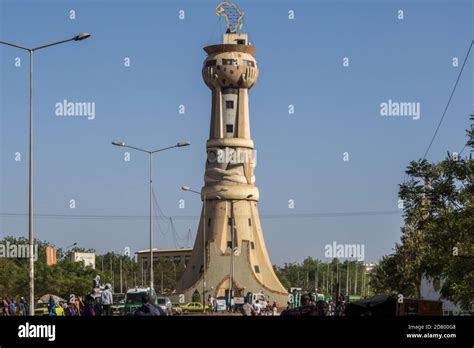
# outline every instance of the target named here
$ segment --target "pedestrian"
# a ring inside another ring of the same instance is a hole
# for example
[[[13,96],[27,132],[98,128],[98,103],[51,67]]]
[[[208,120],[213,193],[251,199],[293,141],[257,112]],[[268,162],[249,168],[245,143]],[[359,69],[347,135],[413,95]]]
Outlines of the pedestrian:
[[[63,306],[63,301],[59,301],[59,304],[55,309],[56,316],[65,316],[65,312]]]
[[[9,303],[7,295],[6,297],[5,295],[2,302],[3,308],[4,317],[5,316],[9,316],[10,314],[9,307]]]
[[[93,290],[95,289],[99,289],[100,287],[100,276],[98,275],[97,274],[93,281]]]
[[[274,301],[272,305],[272,314],[273,316],[277,315],[277,309],[278,311],[277,306],[277,305],[275,301]]]
[[[51,316],[56,316],[56,303],[53,297],[54,296],[50,296],[48,303],[48,315]]]
[[[216,312],[217,312],[217,300],[216,298],[212,298],[213,306],[213,311]]]
[[[102,315],[108,316],[112,316],[111,310],[111,306],[113,303],[113,297],[110,283],[107,283],[104,290],[101,295],[102,313]]]
[[[234,297],[231,297],[230,306],[231,312],[234,313],[235,309],[235,302]]]
[[[269,302],[267,302],[265,310],[265,314],[268,315],[272,315],[272,304]]]
[[[68,305],[65,311],[65,315],[68,316],[76,316],[75,305],[75,298],[69,300]]]
[[[242,307],[241,312],[243,316],[251,316],[255,315],[255,312],[251,304],[248,302],[247,298],[246,298]]]
[[[152,297],[151,295],[143,294],[142,296],[142,300],[143,306],[136,310],[134,315],[137,316],[165,316],[166,314],[160,306],[156,306],[153,304]]]
[[[23,315],[28,316],[29,314],[29,308],[30,308],[28,303],[24,297],[21,297],[20,302],[21,300],[23,304],[25,309],[25,314]]]
[[[25,316],[25,306],[23,301],[23,297],[21,297],[18,302],[17,311],[17,315],[20,316]]]
[[[210,294],[209,293],[207,301],[208,309],[209,312],[212,312],[212,299]]]
[[[261,306],[258,299],[257,301],[256,299],[256,301],[253,307],[256,317],[257,316],[261,315],[261,310],[262,310]]]
[[[85,298],[85,303],[83,311],[83,315],[86,316],[94,316],[96,315],[94,307],[95,301],[94,297],[92,295],[88,294]]]
[[[5,308],[3,299],[1,300],[0,301],[0,316],[4,316],[8,315],[6,313],[6,308]]]
[[[75,300],[74,304],[75,306],[76,315],[79,316],[81,315],[81,310],[83,306],[83,304],[80,297],[76,297]]]

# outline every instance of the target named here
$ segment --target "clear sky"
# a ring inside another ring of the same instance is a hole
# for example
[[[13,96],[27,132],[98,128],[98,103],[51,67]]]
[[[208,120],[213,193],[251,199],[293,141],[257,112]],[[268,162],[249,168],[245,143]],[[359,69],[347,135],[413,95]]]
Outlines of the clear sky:
[[[397,213],[397,194],[407,163],[423,155],[439,120],[473,36],[473,1],[454,0],[366,1],[237,1],[246,14],[244,28],[257,48],[256,56],[261,77],[250,93],[251,132],[258,152],[256,178],[261,197],[259,205],[266,242],[273,263],[301,261],[308,256],[323,258],[325,245],[333,242],[365,244],[365,260],[374,262],[391,251],[400,236],[401,213]],[[99,252],[130,247],[132,252],[148,247],[148,156],[132,152],[130,162],[124,162],[124,150],[109,144],[115,139],[154,150],[186,139],[193,146],[160,153],[154,165],[157,202],[165,215],[172,216],[177,236],[173,237],[171,226],[163,221],[155,236],[157,248],[192,245],[186,238],[189,228],[194,239],[201,206],[200,197],[179,190],[184,184],[200,191],[203,181],[205,146],[209,130],[210,92],[201,79],[201,65],[206,55],[202,47],[220,42],[225,23],[213,13],[218,1],[62,1],[0,0],[0,39],[32,47],[88,31],[93,36],[88,40],[45,49],[35,54],[34,91],[34,198],[36,214],[82,215],[78,218],[38,216],[35,221],[36,236],[62,247],[78,242],[80,246],[94,248]],[[27,53],[0,45],[0,222],[0,235],[28,236],[28,217],[7,215],[28,213],[28,76]],[[472,55],[427,159],[439,160],[449,151],[460,151],[464,145],[469,113],[473,111]],[[390,100],[421,103],[421,118],[380,116],[380,103]],[[55,104],[62,101],[95,102],[95,119],[55,116]],[[324,215],[328,213],[375,212],[387,214]],[[453,57],[459,57],[459,67],[452,67]],[[398,10],[404,10],[404,20],[398,20]],[[15,57],[21,57],[21,67],[15,67]],[[125,56],[130,58],[131,67],[124,67]],[[343,67],[343,57],[349,57],[349,67]],[[185,11],[185,20],[178,19],[180,9]],[[288,105],[294,105],[295,114],[288,114]],[[179,105],[185,105],[185,114],[178,114]],[[180,210],[179,199],[185,199],[185,208]],[[294,20],[288,19],[288,11],[294,10]],[[15,152],[21,152],[21,161],[15,161]],[[349,161],[343,161],[343,152],[349,152]],[[74,209],[69,208],[71,198],[77,203]],[[294,200],[294,209],[289,209],[288,200]],[[76,18],[71,20],[69,11],[74,9]],[[109,215],[130,216],[117,220]],[[92,219],[84,215],[102,215]]]

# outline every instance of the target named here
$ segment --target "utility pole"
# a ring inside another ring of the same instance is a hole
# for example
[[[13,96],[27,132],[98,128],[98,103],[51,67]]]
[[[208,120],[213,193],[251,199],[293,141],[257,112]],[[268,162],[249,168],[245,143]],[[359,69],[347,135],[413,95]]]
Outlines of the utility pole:
[[[163,281],[164,273],[165,272],[161,271],[161,292],[160,294],[162,295],[164,291]]]
[[[357,267],[357,263],[356,261],[354,268],[355,266],[355,271],[354,269],[355,275],[354,290],[355,291],[353,291],[356,296],[357,294],[357,282],[358,272]]]
[[[322,283],[324,288],[325,283],[326,285],[325,280],[325,275],[323,271]],[[326,293],[327,291],[327,286],[326,288]]]
[[[123,293],[122,280],[122,260],[120,257],[120,293]]]
[[[112,277],[112,288],[113,290],[111,291],[114,291],[115,287],[114,289],[114,280],[113,265],[113,255],[111,255],[111,260],[110,265]]]
[[[319,289],[318,288],[318,274],[319,262],[317,265],[317,269],[315,273],[315,290]]]
[[[349,295],[349,279],[350,267],[350,263],[348,259],[347,263],[346,276],[346,294]]]
[[[331,294],[333,291],[333,283],[334,285],[333,278],[333,273],[334,273],[332,269],[331,268],[330,277],[330,283],[329,285]],[[337,274],[336,275],[337,277]]]
[[[362,267],[362,296],[365,296],[365,287],[366,289],[365,280],[365,264],[363,264]]]
[[[326,288],[329,293],[330,293],[329,288],[329,281],[330,273],[329,275],[330,271],[330,265],[328,262],[327,267],[328,265],[327,270],[326,284]]]

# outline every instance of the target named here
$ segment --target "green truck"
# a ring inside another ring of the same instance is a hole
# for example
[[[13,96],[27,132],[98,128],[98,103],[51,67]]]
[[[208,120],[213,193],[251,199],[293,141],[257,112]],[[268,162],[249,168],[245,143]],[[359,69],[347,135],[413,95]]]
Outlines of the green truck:
[[[144,295],[149,297],[150,293],[150,288],[134,287],[136,288],[129,289],[126,294],[124,304],[121,310],[121,315],[133,315],[135,311],[143,305],[142,299]],[[151,292],[152,302],[157,305],[157,294],[153,288]]]

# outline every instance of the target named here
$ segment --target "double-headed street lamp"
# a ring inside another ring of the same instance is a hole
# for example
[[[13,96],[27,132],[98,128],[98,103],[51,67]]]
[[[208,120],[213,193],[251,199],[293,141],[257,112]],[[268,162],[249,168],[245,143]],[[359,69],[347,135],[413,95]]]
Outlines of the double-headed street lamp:
[[[152,182],[152,160],[153,154],[159,152],[178,147],[184,147],[192,144],[189,142],[180,142],[175,145],[152,151],[147,150],[139,148],[134,146],[128,145],[124,142],[120,141],[112,141],[113,145],[117,146],[130,148],[138,151],[148,153],[149,155],[149,181],[150,185],[149,200],[149,229],[150,251],[150,260],[149,264],[150,280],[150,294],[152,293],[154,286],[153,261],[153,243],[152,220],[152,191],[153,187]]]
[[[205,311],[205,294],[206,290],[205,279],[207,258],[206,257],[206,206],[207,198],[212,195],[216,195],[214,197],[220,200],[222,198],[217,194],[219,193],[228,191],[228,188],[222,188],[222,189],[208,193],[203,196],[203,220],[202,218],[203,224],[203,283],[202,304]],[[193,190],[187,186],[181,186],[183,191],[191,192],[196,194],[201,195],[201,193],[195,190]]]
[[[29,195],[29,212],[28,216],[29,222],[28,226],[29,234],[29,315],[34,316],[34,254],[33,256],[34,244],[33,217],[33,187],[32,183],[33,177],[33,167],[32,163],[33,155],[33,110],[32,106],[33,96],[33,53],[38,50],[65,43],[73,41],[82,41],[92,36],[88,33],[82,33],[69,39],[64,40],[32,48],[30,48],[15,44],[3,41],[0,41],[0,44],[20,49],[29,52],[29,181],[28,185]]]

